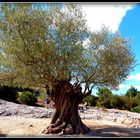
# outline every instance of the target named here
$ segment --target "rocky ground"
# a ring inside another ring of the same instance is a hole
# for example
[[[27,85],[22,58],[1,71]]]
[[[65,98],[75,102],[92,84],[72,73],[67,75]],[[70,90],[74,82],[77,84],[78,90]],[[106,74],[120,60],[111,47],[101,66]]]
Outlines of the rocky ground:
[[[22,136],[46,136],[41,133],[42,130],[48,125],[49,125],[51,116],[53,115],[54,109],[49,109],[42,107],[36,107],[18,104],[16,104],[12,102],[8,102],[0,99],[0,136],[13,136],[17,134],[17,135]],[[138,113],[133,113],[128,111],[124,111],[115,109],[107,109],[103,110],[98,108],[92,107],[91,107],[84,111],[79,110],[80,115],[84,123],[90,127],[92,131],[86,135],[83,136],[99,136],[97,137],[104,136],[110,136],[108,137],[117,136],[134,136],[140,136],[140,114]]]
[[[8,102],[4,100],[1,100],[0,98],[0,116],[20,116],[30,118],[30,117],[35,118],[49,118],[53,115],[51,114],[55,111],[52,109],[47,109],[43,107],[38,107],[30,106],[22,104],[17,104],[12,102]]]

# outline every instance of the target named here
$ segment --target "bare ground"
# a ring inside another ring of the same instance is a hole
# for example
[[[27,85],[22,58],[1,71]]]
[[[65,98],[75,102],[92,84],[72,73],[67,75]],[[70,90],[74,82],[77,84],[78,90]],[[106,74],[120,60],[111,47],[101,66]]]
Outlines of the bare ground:
[[[12,116],[0,116],[0,137],[58,137],[60,136],[52,135],[47,135],[42,133],[43,129],[49,125],[51,120],[50,118],[28,118]],[[140,128],[129,128],[125,125],[123,124],[119,125],[112,122],[98,121],[83,119],[83,122],[92,130],[88,133],[83,135],[84,134],[68,136],[66,137],[140,137]],[[65,137],[67,136],[62,136]]]

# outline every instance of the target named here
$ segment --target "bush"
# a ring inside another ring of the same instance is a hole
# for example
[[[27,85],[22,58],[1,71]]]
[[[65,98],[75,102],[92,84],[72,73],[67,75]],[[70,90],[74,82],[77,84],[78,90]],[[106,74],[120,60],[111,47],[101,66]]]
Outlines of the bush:
[[[87,97],[83,99],[83,102],[87,101],[90,106],[96,106],[98,97],[97,97],[93,95],[89,95],[91,96],[87,96]]]
[[[112,108],[123,109],[124,107],[124,102],[121,97],[122,96],[114,95],[113,95],[111,99],[111,106]]]
[[[34,96],[37,96],[35,97],[39,96],[39,91],[34,91],[33,89],[27,88],[18,87],[8,86],[1,86],[0,89],[0,99],[2,99],[7,101],[16,102],[14,103],[19,103],[18,96],[19,98],[19,93],[21,93],[25,91],[25,92],[28,91],[34,94]]]
[[[127,96],[122,96],[122,99],[124,103],[124,108],[125,110],[129,110],[129,111],[133,110],[134,107],[138,106],[137,98],[133,97],[134,98],[130,98]]]
[[[135,112],[140,113],[140,105],[137,106],[133,108],[132,109],[131,111]]]
[[[19,93],[19,98],[18,98],[21,103],[29,105],[35,105],[37,102],[37,98],[35,94],[29,91],[23,91],[20,95]]]
[[[106,108],[111,108],[111,105],[110,100],[111,99],[107,98],[103,100],[99,99],[97,102],[97,107],[100,107],[103,108],[101,107]]]

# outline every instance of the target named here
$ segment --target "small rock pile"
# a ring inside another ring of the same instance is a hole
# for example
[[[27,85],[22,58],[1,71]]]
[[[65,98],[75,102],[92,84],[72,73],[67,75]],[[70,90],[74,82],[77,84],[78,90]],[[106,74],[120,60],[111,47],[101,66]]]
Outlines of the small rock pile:
[[[11,102],[10,102],[3,100],[0,99],[0,116],[19,116],[26,117],[41,118],[50,118],[52,115],[54,111],[53,109],[48,109],[41,107],[27,106],[29,105],[18,104]]]

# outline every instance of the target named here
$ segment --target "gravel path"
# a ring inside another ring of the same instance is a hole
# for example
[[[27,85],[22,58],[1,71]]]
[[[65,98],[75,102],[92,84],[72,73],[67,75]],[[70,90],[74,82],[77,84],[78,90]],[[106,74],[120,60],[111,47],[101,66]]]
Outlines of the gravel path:
[[[89,109],[85,111],[80,111],[79,109],[79,113],[82,119],[87,119],[95,121],[105,121],[112,122],[118,124],[123,124],[130,128],[131,127],[136,128],[140,128],[140,113],[135,113],[127,111],[120,110],[114,109],[105,109],[104,111],[101,109],[94,107],[90,107]],[[42,107],[27,106],[27,105],[18,104],[11,102],[10,102],[0,99],[0,116],[19,116],[27,118],[48,118],[52,117],[54,110],[55,109],[49,109]]]

